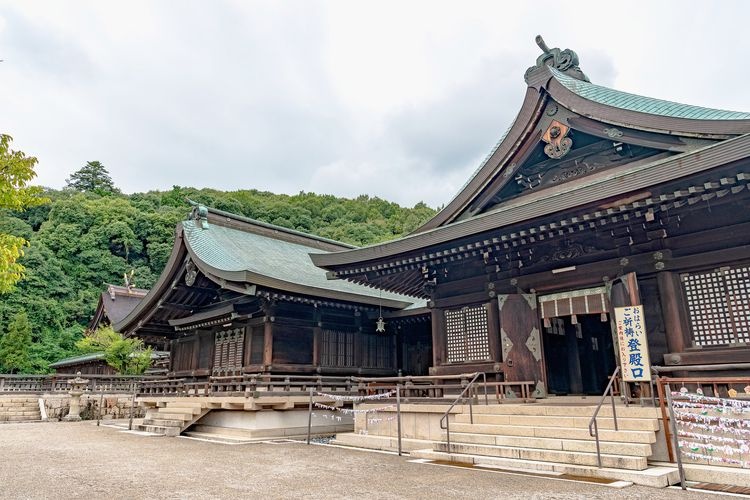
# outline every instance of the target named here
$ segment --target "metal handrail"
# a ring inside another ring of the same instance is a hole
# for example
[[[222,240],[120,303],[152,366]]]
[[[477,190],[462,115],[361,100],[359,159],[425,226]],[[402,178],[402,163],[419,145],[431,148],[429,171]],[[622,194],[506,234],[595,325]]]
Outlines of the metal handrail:
[[[465,395],[474,385],[479,377],[482,376],[484,385],[485,404],[487,407],[488,403],[486,373],[477,371],[467,385],[446,411],[440,420],[440,428],[446,430],[448,454],[452,452],[451,451],[449,421],[449,415],[451,411],[459,401],[465,399]],[[473,423],[473,397],[469,397],[470,419],[470,423]]]
[[[619,431],[617,421],[613,384],[621,368],[618,366],[613,373],[591,418],[589,424],[589,430],[590,436],[595,437],[598,466],[600,468],[602,467],[598,426],[596,419],[606,397],[608,392],[610,392],[614,425],[615,431]]]

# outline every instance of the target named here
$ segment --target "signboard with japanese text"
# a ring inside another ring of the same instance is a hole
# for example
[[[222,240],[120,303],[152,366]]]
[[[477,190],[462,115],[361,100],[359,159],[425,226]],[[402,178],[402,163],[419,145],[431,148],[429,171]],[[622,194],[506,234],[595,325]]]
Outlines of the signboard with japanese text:
[[[622,376],[625,382],[647,382],[651,380],[651,369],[643,308],[642,304],[637,306],[615,307],[615,320],[616,324]]]

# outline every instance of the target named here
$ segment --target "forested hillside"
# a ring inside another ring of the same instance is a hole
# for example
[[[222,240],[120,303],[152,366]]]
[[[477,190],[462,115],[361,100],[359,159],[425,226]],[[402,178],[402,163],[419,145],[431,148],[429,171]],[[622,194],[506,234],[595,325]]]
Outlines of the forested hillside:
[[[72,176],[65,190],[44,192],[50,203],[20,211],[0,211],[0,232],[22,237],[31,242],[20,262],[26,267],[26,276],[11,292],[0,295],[0,340],[18,339],[19,344],[30,330],[31,340],[28,362],[13,371],[45,372],[50,362],[78,353],[75,346],[92,314],[106,283],[122,283],[124,273],[134,270],[135,286],[148,289],[158,277],[171,251],[176,223],[187,215],[190,209],[187,198],[209,206],[275,224],[358,245],[370,244],[394,238],[410,232],[433,215],[434,210],[421,203],[412,208],[404,208],[394,203],[366,196],[350,199],[306,193],[290,196],[250,190],[228,192],[175,186],[171,191],[123,195],[112,185],[102,166],[92,162],[102,177],[88,178],[83,170]],[[0,356],[0,373],[10,371]]]

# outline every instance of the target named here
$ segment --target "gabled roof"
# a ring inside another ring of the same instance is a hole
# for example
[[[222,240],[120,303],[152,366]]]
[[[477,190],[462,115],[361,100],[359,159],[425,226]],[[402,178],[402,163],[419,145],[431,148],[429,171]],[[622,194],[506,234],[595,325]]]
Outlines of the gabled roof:
[[[114,324],[120,321],[127,316],[146,295],[149,290],[127,286],[123,286],[108,284],[106,291],[102,292],[99,299],[95,313],[90,322],[87,329],[90,331],[96,330],[104,318],[108,319],[109,323]]]
[[[578,57],[573,51],[547,48],[539,37],[538,42],[545,52],[526,73],[527,90],[521,109],[510,128],[458,194],[441,212],[412,234],[389,242],[351,250],[310,256],[315,264],[331,271],[332,276],[360,281],[369,275],[388,274],[380,280],[388,283],[387,289],[423,296],[416,284],[420,275],[416,270],[408,276],[390,272],[392,266],[412,269],[432,260],[452,259],[452,252],[475,253],[499,240],[510,241],[517,235],[514,228],[530,220],[548,218],[557,213],[579,211],[586,217],[595,217],[602,211],[595,206],[603,200],[619,200],[633,193],[651,201],[648,191],[651,187],[676,181],[750,157],[750,113],[717,110],[634,95],[592,84],[578,67]],[[500,196],[523,166],[558,165],[562,156],[550,155],[543,146],[551,140],[547,134],[557,124],[585,137],[592,137],[591,147],[604,145],[611,149],[624,143],[648,149],[642,157],[629,157],[600,170],[573,175],[574,180],[541,185],[513,196]],[[415,282],[403,285],[404,278]]]
[[[421,232],[476,215],[470,210],[474,202],[488,196],[487,190],[503,182],[503,177],[512,177],[513,170],[528,151],[542,139],[537,126],[544,119],[550,103],[600,124],[599,133],[606,137],[608,124],[624,128],[611,131],[617,133],[632,131],[665,136],[666,150],[682,152],[704,146],[709,141],[724,140],[750,132],[750,113],[720,110],[683,104],[641,96],[608,88],[591,83],[578,67],[578,58],[574,51],[547,48],[540,36],[536,41],[545,52],[537,61],[537,65],[528,69],[525,77],[528,87],[522,106],[512,124],[472,176],[456,195],[442,210],[415,232]],[[690,138],[694,143],[688,144],[678,138]]]
[[[565,189],[561,186],[547,188],[512,201],[486,213],[384,243],[336,253],[310,254],[314,264],[333,271],[340,266],[365,268],[368,262],[392,258],[404,254],[404,260],[410,252],[422,252],[413,260],[428,260],[428,247],[472,236],[486,231],[497,230],[499,234],[505,228],[530,219],[571,209],[614,197],[624,197],[631,193],[678,178],[691,176],[732,162],[750,158],[750,133],[697,150],[639,165],[630,164],[589,176],[586,183],[579,185],[576,190]],[[484,242],[478,239],[476,243],[468,246],[469,250],[482,247]]]
[[[257,233],[252,230],[253,222],[247,222],[247,227],[228,226],[210,222],[208,229],[202,229],[195,219],[182,222],[185,244],[197,267],[212,276],[235,282],[241,282],[294,293],[372,304],[381,303],[385,306],[400,309],[411,305],[415,300],[397,294],[383,293],[375,289],[348,282],[327,280],[325,271],[315,266],[308,255],[328,252],[300,241],[292,241]],[[287,232],[284,228],[274,227],[281,234]]]
[[[219,210],[196,205],[189,219],[178,224],[174,246],[167,265],[149,293],[128,316],[113,326],[116,330],[130,335],[158,316],[158,328],[173,328],[168,325],[210,306],[210,292],[187,279],[188,267],[199,271],[217,290],[223,289],[252,297],[260,289],[319,300],[331,301],[362,306],[400,309],[424,305],[421,301],[402,295],[380,291],[372,287],[346,282],[334,282],[327,280],[325,271],[313,265],[309,255],[357,248],[351,245],[265,223]],[[175,306],[177,311],[167,314],[159,310]]]

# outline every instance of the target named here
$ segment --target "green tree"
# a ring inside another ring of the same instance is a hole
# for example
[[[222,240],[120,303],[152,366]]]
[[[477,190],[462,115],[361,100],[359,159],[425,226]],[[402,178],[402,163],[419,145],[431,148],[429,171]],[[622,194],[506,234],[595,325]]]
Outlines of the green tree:
[[[109,196],[120,192],[114,185],[109,173],[105,167],[98,161],[89,161],[86,165],[76,172],[72,174],[70,178],[66,180],[66,188],[71,189],[76,191],[94,193],[103,196]]]
[[[31,326],[25,310],[22,310],[15,314],[8,327],[7,331],[0,339],[0,365],[5,373],[22,373],[30,371],[31,367],[31,358],[29,349],[31,344]]]
[[[45,203],[45,199],[40,197],[41,187],[26,186],[36,175],[34,168],[37,162],[36,157],[27,157],[23,152],[10,149],[11,137],[0,133],[0,210],[7,209],[19,211],[29,207]],[[0,232],[0,294],[10,291],[16,283],[23,278],[25,269],[18,261],[24,254],[24,247],[28,246],[28,241],[20,236]]]
[[[144,373],[150,365],[152,352],[151,348],[144,348],[143,343],[140,339],[130,338],[126,339],[117,333],[113,331],[111,327],[104,327],[77,342],[77,347],[85,353],[104,352],[106,362],[120,374],[127,375],[135,375]]]

